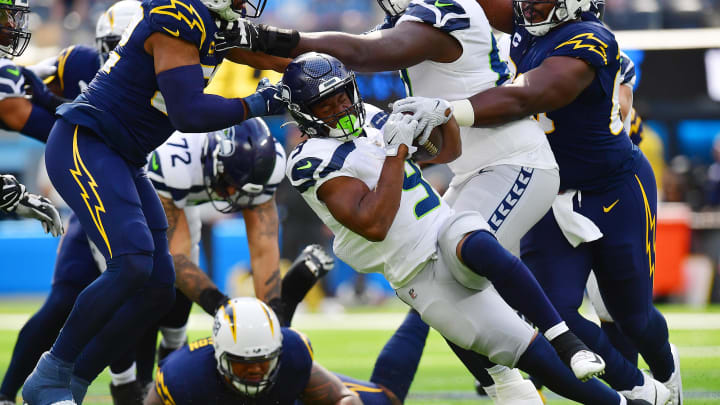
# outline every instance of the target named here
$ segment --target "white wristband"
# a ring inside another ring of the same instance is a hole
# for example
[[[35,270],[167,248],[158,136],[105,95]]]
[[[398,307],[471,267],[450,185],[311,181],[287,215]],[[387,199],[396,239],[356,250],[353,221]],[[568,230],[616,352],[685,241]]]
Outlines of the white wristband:
[[[459,126],[464,127],[471,127],[475,120],[473,107],[471,103],[468,99],[462,99],[464,100],[453,101],[450,103],[453,107],[453,114]]]

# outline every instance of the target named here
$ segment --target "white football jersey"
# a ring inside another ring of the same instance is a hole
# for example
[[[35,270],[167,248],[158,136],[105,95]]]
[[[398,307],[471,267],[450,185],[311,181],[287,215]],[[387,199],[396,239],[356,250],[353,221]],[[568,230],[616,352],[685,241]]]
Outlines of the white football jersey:
[[[477,0],[412,0],[406,11],[395,25],[410,22],[420,22],[428,24],[453,36],[462,46],[463,53],[456,61],[449,63],[426,61],[401,71],[408,95],[441,98],[452,101],[464,99],[488,89],[498,86],[510,79],[510,73],[505,62],[499,56],[496,42],[489,23]],[[462,155],[448,165],[457,177],[453,181],[464,180],[486,166],[507,164],[546,169],[558,167],[544,133],[531,117],[492,128],[479,128],[461,127]]]
[[[25,81],[20,69],[13,61],[7,58],[0,58],[0,100],[7,98],[20,97],[24,97],[25,95],[24,87]]]
[[[337,256],[359,272],[382,272],[394,288],[398,288],[408,281],[436,251],[439,228],[453,211],[422,177],[420,170],[416,164],[406,161],[403,190],[399,209],[385,240],[381,242],[372,242],[346,228],[333,217],[326,205],[317,198],[317,189],[328,180],[342,176],[352,177],[363,181],[371,190],[376,187],[385,160],[384,141],[380,131],[366,124],[365,135],[346,142],[325,138],[311,138],[299,144],[290,154],[286,173],[291,183],[302,195],[306,202],[335,235],[333,248]]]
[[[191,241],[193,248],[191,260],[197,264],[199,257],[199,245],[201,233],[201,222],[197,206],[211,201],[204,184],[203,164],[201,160],[203,144],[207,134],[189,134],[176,131],[171,137],[151,154],[147,167],[148,176],[159,195],[165,198],[172,199],[176,207],[184,209],[191,235]],[[253,199],[251,206],[256,206],[271,200],[284,175],[286,159],[284,150],[279,143],[275,141],[277,156],[273,173],[264,188],[261,195]],[[228,204],[223,201],[216,201],[215,205],[224,207]]]

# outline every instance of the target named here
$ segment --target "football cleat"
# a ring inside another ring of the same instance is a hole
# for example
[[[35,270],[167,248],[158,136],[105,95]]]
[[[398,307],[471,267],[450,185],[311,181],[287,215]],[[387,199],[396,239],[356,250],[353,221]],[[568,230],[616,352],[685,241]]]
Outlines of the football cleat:
[[[674,370],[667,382],[662,383],[671,391],[671,396],[669,404],[674,405],[682,405],[683,401],[682,382],[680,372],[680,361],[679,354],[677,348],[674,344],[670,344],[671,352],[673,356]]]
[[[637,403],[643,403],[641,401],[645,401],[650,405],[664,405],[670,402],[671,391],[658,381],[652,378],[647,372],[643,371],[644,380],[643,385],[637,386],[630,390],[620,391],[620,394],[630,400],[638,401]]]
[[[110,391],[113,403],[113,405],[142,405],[145,393],[142,384],[138,381],[132,381],[132,382],[119,385],[114,385],[110,382]]]
[[[582,381],[586,381],[596,376],[603,375],[605,367],[605,362],[600,356],[593,352],[588,350],[580,350],[571,357],[570,366],[576,377]]]
[[[73,364],[65,362],[55,357],[49,352],[44,352],[32,373],[26,380],[22,389],[23,400],[27,403],[34,405],[76,405],[69,387]]]

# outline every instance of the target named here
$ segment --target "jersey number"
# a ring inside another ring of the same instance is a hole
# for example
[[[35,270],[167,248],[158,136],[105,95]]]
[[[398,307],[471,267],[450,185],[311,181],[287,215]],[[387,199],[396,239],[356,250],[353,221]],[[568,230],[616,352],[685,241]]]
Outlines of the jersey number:
[[[434,190],[422,177],[420,169],[410,161],[405,161],[410,167],[411,172],[409,174],[407,166],[405,170],[403,184],[403,190],[408,191],[412,190],[421,185],[425,189],[427,196],[417,201],[414,208],[414,213],[417,219],[421,218],[439,206],[440,206],[440,197],[436,194]]]
[[[171,154],[171,161],[172,165],[174,168],[176,164],[175,160],[177,159],[186,164],[190,164],[191,160],[191,155],[189,151],[186,150],[182,152],[185,154],[185,158],[177,154]],[[182,144],[178,143],[172,143],[168,142],[167,145],[177,147],[183,149],[188,149],[188,142],[186,138],[181,138],[183,142]]]

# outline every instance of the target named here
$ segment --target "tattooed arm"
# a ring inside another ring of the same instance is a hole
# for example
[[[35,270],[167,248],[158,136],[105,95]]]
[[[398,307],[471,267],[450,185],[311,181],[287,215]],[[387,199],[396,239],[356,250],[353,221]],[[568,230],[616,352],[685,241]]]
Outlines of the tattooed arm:
[[[254,287],[257,298],[267,303],[276,298],[280,298],[282,280],[279,271],[279,262],[278,217],[274,198],[269,201],[253,207],[243,210],[243,217],[245,221],[253,276]]]
[[[192,246],[190,231],[184,209],[177,207],[171,199],[160,197],[168,222],[167,234],[170,252],[173,258],[176,276],[175,286],[184,293],[191,301],[199,303],[208,314],[213,315],[217,305],[226,298],[203,271],[190,259]],[[211,304],[206,304],[209,298]]]
[[[319,364],[314,362],[312,368],[310,379],[300,398],[305,405],[362,405],[360,398],[346,387],[337,376],[333,374]]]

